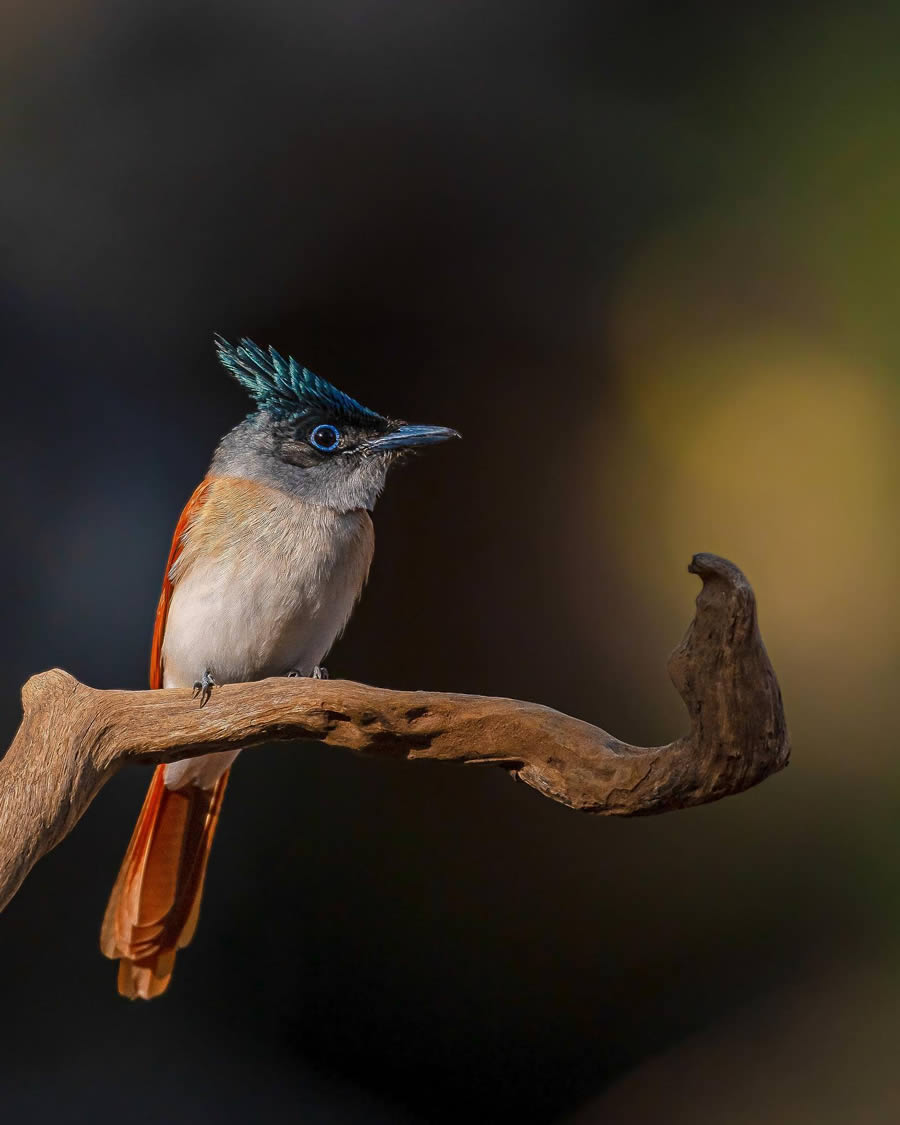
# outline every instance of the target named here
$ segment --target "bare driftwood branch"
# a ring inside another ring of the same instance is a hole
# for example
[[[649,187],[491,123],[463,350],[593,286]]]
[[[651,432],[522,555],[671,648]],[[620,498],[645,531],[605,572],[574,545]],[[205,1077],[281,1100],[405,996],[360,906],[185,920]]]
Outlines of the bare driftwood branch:
[[[23,687],[23,721],[0,766],[0,910],[11,899],[34,864],[70,832],[107,780],[128,762],[154,764],[274,741],[305,739],[391,757],[499,765],[547,797],[577,809],[611,815],[646,815],[708,802],[746,789],[788,764],[789,744],[779,688],[759,633],[753,592],[739,568],[715,555],[696,555],[688,569],[703,580],[694,621],[668,663],[671,678],[687,706],[692,731],[664,747],[640,748],[621,742],[601,729],[535,703],[467,695],[381,689],[348,681],[281,678],[217,687],[209,704],[201,709],[188,690],[145,691],[95,690],[57,668],[31,678]]]

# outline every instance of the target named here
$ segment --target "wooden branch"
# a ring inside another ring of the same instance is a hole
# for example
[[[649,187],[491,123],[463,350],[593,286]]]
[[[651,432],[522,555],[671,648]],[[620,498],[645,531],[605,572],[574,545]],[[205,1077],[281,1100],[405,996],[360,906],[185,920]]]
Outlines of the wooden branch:
[[[11,899],[34,864],[67,836],[107,780],[126,763],[154,764],[274,741],[304,739],[397,758],[497,764],[544,795],[573,808],[614,816],[657,813],[712,801],[751,787],[788,763],[789,744],[779,688],[758,630],[754,594],[740,569],[715,555],[696,555],[688,569],[703,580],[694,621],[669,662],[669,672],[689,711],[691,732],[664,747],[638,748],[619,741],[599,728],[535,703],[468,695],[386,690],[347,681],[277,678],[216,688],[209,704],[201,709],[188,690],[144,691],[94,690],[57,668],[31,678],[22,689],[24,720],[0,765],[0,910]]]

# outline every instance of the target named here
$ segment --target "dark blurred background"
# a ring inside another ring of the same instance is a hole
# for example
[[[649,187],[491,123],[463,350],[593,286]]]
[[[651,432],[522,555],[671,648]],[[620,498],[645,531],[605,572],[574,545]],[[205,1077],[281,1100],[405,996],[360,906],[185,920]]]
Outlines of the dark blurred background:
[[[461,429],[465,443],[435,451],[394,476],[376,514],[378,550],[366,598],[328,663],[333,674],[389,686],[496,693],[546,702],[645,745],[668,740],[686,726],[664,666],[690,619],[698,583],[684,569],[694,550],[732,557],[756,586],[764,635],[783,687],[796,751],[792,769],[747,794],[703,809],[631,822],[583,818],[490,771],[377,761],[308,745],[254,750],[235,769],[211,865],[200,929],[163,1001],[130,1005],[115,995],[115,968],[97,952],[97,928],[149,776],[135,768],[108,785],[70,839],[36,869],[0,923],[0,1103],[9,1122],[680,1122],[894,1122],[900,1118],[900,877],[897,738],[900,289],[900,12],[895,5],[349,0],[32,1],[6,8],[0,33],[4,532],[3,726],[13,735],[22,681],[54,664],[101,688],[145,685],[152,619],[172,527],[219,437],[248,407],[213,359],[212,332],[275,344],[378,410]]]

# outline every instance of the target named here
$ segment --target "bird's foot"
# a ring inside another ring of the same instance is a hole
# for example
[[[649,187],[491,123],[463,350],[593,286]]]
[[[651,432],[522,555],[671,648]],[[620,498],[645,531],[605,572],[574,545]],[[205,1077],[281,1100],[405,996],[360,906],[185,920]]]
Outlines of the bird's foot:
[[[316,666],[313,670],[309,678],[326,680],[330,678],[327,668],[323,666]],[[286,674],[290,678],[304,678],[303,673],[296,669],[292,669]]]
[[[192,697],[200,699],[200,707],[202,708],[209,700],[211,696],[213,687],[218,686],[208,669],[203,674],[202,678],[194,682]]]

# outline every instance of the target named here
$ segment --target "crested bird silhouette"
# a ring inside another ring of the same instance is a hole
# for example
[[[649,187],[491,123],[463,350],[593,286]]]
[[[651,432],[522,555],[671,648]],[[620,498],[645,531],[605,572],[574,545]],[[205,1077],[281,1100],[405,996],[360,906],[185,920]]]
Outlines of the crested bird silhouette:
[[[391,465],[411,449],[460,436],[453,429],[393,421],[368,408],[275,349],[263,350],[245,337],[236,347],[216,336],[218,358],[254,399],[255,409],[219,442],[207,474],[189,499],[176,526],[164,575],[151,652],[151,688],[192,687],[204,707],[217,685],[281,675],[322,675],[321,661],[345,626],[364,584],[375,549],[371,513]],[[148,999],[162,994],[169,984],[177,950],[187,945],[195,932],[207,863],[230,768],[239,751],[205,755],[156,769],[110,898],[101,933],[101,950],[119,963],[118,988],[123,996]]]

